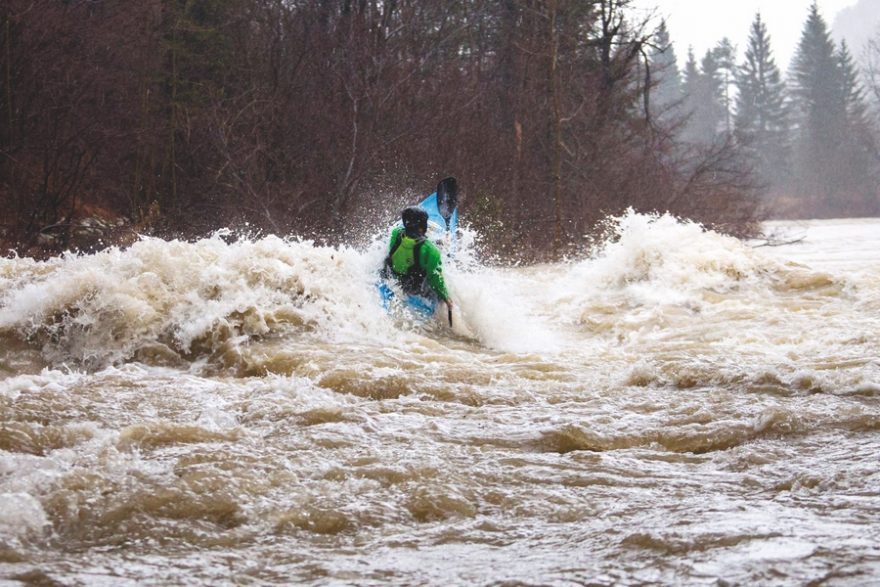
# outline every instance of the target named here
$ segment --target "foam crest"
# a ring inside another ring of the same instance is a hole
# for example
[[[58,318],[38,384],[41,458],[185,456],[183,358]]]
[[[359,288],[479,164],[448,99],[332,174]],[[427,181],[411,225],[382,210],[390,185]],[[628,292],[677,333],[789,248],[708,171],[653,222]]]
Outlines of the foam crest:
[[[451,296],[458,306],[455,315],[455,333],[478,341],[483,345],[493,349],[509,352],[556,352],[564,347],[566,337],[552,324],[548,323],[541,310],[546,302],[546,290],[536,286],[534,273],[521,269],[502,269],[489,267],[482,261],[480,253],[480,234],[466,226],[459,230],[458,240],[450,261],[444,269]]]
[[[127,249],[112,248],[93,255],[66,255],[41,262],[23,258],[0,259],[0,336],[39,348],[50,366],[71,363],[95,369],[132,360],[183,368],[201,360],[228,366],[248,340],[282,338],[304,340],[311,336],[323,343],[355,341],[383,345],[402,343],[401,331],[445,336],[445,311],[431,324],[419,324],[409,315],[384,314],[374,285],[387,248],[387,235],[377,235],[365,249],[315,246],[312,242],[274,237],[227,242],[227,231],[193,242],[144,238]],[[506,351],[553,350],[557,335],[535,315],[541,301],[531,298],[532,283],[515,275],[486,268],[479,259],[478,234],[464,227],[445,264],[446,278],[456,304],[454,334]]]
[[[288,343],[362,343],[368,346],[405,346],[422,334],[433,340],[449,338],[442,307],[433,324],[419,325],[411,318],[383,313],[374,283],[387,249],[387,235],[377,235],[365,249],[317,246],[311,242],[270,237],[227,242],[228,233],[190,243],[145,238],[126,249],[111,249],[92,255],[66,255],[43,262],[20,258],[0,259],[0,339],[8,351],[0,356],[0,370],[25,372],[26,347],[39,350],[50,367],[71,363],[93,369],[129,361],[180,368],[204,364],[239,368],[242,373],[259,373],[280,355],[291,365],[303,359],[303,350],[284,347]],[[755,333],[800,344],[804,335],[764,319],[776,312],[796,312],[807,325],[816,312],[830,312],[829,300],[840,300],[839,322],[849,322],[852,302],[869,314],[878,306],[877,274],[865,270],[859,275],[825,273],[786,261],[740,241],[668,215],[648,215],[631,212],[608,220],[608,237],[598,245],[591,257],[569,263],[509,269],[489,268],[480,260],[479,234],[462,228],[455,250],[444,261],[447,282],[455,304],[453,336],[499,351],[555,353],[575,347],[591,355],[603,337],[658,332],[669,338],[677,331],[680,341],[715,340],[724,335],[755,345],[741,336],[742,324],[752,320]],[[256,341],[267,344],[252,345],[249,356],[242,347]]]
[[[582,320],[586,310],[592,315],[605,313],[614,314],[622,310],[676,306],[695,308],[705,301],[707,294],[722,295],[745,286],[765,286],[764,277],[783,270],[781,263],[760,254],[737,239],[708,230],[696,223],[678,219],[670,215],[645,215],[630,211],[622,216],[608,219],[608,237],[599,244],[591,258],[574,263],[558,277],[553,287],[552,304],[561,320]]]
[[[49,524],[48,518],[39,501],[28,493],[0,493],[0,541],[11,538],[15,540],[37,537],[48,528]]]
[[[512,352],[555,352],[563,348],[565,337],[555,326],[546,320],[541,311],[546,299],[535,293],[546,294],[546,290],[536,288],[534,282],[513,271],[481,268],[477,271],[461,272],[453,270],[450,281],[452,294],[459,304],[459,314],[462,322],[461,333],[476,338],[484,345],[494,349]]]
[[[378,329],[379,319],[368,305],[373,305],[369,256],[347,248],[318,247],[309,242],[288,241],[275,237],[226,243],[220,234],[193,243],[146,238],[123,250],[113,248],[94,255],[69,255],[41,264],[19,259],[5,260],[4,279],[0,295],[0,332],[13,330],[22,337],[41,344],[45,355],[53,362],[75,361],[96,367],[134,357],[139,350],[159,346],[174,354],[189,356],[210,353],[247,338],[284,333],[313,333],[330,340]]]
[[[696,289],[731,287],[733,283],[750,277],[775,265],[760,256],[737,239],[707,230],[697,223],[678,219],[670,215],[641,215],[630,210],[626,215],[610,220],[614,236],[602,244],[596,258],[576,266],[575,274],[610,287],[624,287],[646,282],[666,290],[663,294],[674,295]]]

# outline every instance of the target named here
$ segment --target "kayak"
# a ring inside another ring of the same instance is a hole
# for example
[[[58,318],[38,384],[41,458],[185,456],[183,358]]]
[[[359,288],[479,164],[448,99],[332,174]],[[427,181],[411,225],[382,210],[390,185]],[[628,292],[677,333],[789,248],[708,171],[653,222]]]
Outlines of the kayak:
[[[414,313],[418,318],[427,319],[431,317],[434,313],[438,304],[438,300],[412,294],[400,295],[407,309]],[[398,296],[389,284],[384,280],[377,282],[377,287],[385,310],[390,313],[392,309],[392,301]]]

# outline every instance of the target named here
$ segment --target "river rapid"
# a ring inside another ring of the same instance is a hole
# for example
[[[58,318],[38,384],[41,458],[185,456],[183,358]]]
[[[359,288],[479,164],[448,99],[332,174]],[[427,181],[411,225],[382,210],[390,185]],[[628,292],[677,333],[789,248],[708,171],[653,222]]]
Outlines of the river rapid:
[[[146,238],[126,249],[39,261],[25,258],[0,258],[0,584],[7,585],[538,585],[865,585],[880,583],[880,219],[774,223],[767,228],[792,244],[766,248],[717,234],[685,221],[632,213],[609,222],[609,236],[590,256],[552,265],[500,269],[480,260],[467,235],[446,271],[456,306],[452,333],[440,320],[420,325],[404,311],[383,312],[373,283],[384,240],[359,248],[328,248],[291,238],[233,239],[224,234],[192,243]]]

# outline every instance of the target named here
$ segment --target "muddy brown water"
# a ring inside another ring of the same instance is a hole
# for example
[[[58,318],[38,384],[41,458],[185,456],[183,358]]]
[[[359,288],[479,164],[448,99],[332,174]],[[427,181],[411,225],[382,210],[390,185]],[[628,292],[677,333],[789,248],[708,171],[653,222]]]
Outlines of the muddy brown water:
[[[771,225],[797,244],[760,248],[670,218],[629,215],[617,221],[617,234],[591,256],[564,264],[498,270],[476,260],[473,247],[463,246],[447,273],[457,303],[454,332],[437,323],[417,324],[403,311],[382,313],[372,281],[382,246],[332,249],[275,237],[229,244],[219,237],[192,243],[144,239],[127,250],[38,261],[0,259],[0,584],[119,585],[313,584],[318,585],[869,585],[880,581],[880,220],[835,220]]]

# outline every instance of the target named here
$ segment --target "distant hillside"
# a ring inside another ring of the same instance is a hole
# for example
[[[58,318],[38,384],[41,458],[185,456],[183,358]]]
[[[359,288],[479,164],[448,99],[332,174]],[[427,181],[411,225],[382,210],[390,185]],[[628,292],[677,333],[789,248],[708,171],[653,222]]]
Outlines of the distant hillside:
[[[880,0],[859,0],[856,4],[840,11],[834,20],[832,28],[832,33],[836,42],[845,39],[850,48],[851,52],[857,59],[861,58],[864,49],[869,39],[880,31]]]

